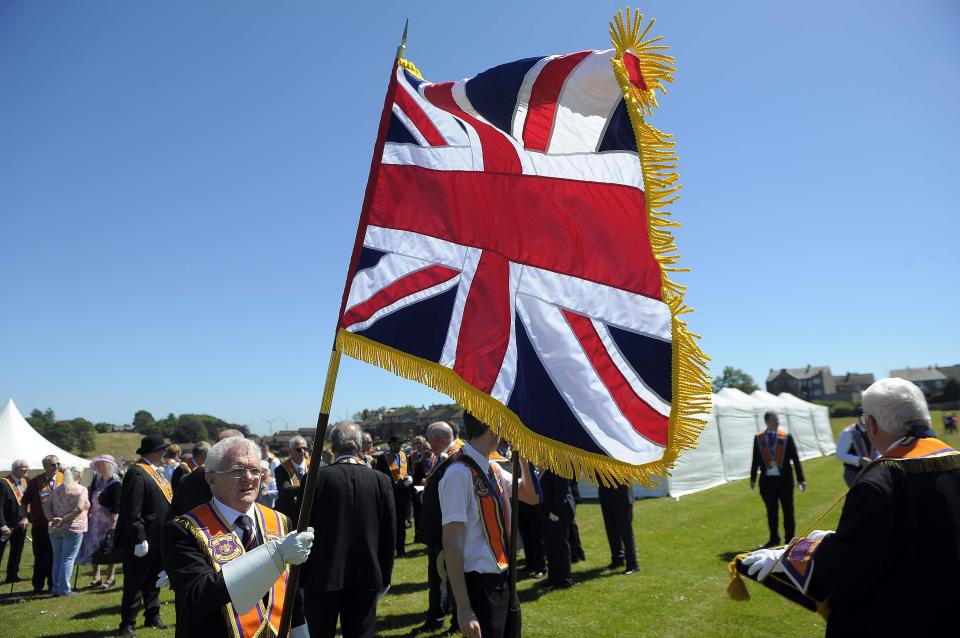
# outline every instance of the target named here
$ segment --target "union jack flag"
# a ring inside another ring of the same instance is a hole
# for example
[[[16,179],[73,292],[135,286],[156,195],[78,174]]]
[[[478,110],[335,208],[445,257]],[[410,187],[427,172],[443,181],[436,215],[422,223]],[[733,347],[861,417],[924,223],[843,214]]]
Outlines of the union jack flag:
[[[674,398],[674,315],[664,295],[664,277],[653,249],[638,144],[625,97],[611,63],[619,51],[607,50],[529,58],[494,67],[466,81],[433,83],[423,80],[411,63],[394,66],[353,261],[341,310],[339,347],[347,353],[396,370],[401,359],[413,368],[405,374],[446,391],[469,407],[478,393],[509,422],[522,424],[523,432],[506,431],[526,455],[547,465],[552,451],[576,451],[579,470],[608,469],[618,464],[637,466],[661,461],[671,442],[671,415]]]

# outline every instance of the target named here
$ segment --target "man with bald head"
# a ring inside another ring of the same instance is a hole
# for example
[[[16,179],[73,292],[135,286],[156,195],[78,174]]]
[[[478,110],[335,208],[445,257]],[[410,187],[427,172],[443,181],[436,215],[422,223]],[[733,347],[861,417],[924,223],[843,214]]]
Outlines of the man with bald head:
[[[18,459],[11,464],[11,473],[0,482],[0,561],[1,563],[7,545],[11,546],[7,566],[7,577],[5,582],[10,583],[19,582],[19,567],[26,534],[27,520],[22,512],[23,506],[23,499],[27,486],[26,475],[29,469],[29,463],[24,459]]]
[[[335,459],[331,465],[319,468],[311,524],[315,530],[317,548],[305,565],[303,575],[304,598],[311,603],[305,610],[311,638],[334,638],[338,617],[343,638],[364,638],[375,636],[376,602],[390,585],[394,560],[394,530],[396,516],[392,484],[385,474],[371,469],[361,460],[362,432],[355,423],[346,422],[335,425],[329,436]]]

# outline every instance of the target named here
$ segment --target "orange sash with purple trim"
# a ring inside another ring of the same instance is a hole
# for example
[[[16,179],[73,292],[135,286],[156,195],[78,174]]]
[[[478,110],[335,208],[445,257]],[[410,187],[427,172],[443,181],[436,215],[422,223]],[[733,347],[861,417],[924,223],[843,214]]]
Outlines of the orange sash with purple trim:
[[[17,501],[18,505],[22,504],[22,500],[23,494],[26,488],[26,478],[21,478],[18,483],[11,474],[4,479],[11,488]]]
[[[783,430],[778,430],[775,444],[772,450],[767,443],[766,431],[758,434],[758,443],[764,462],[768,468],[774,466],[778,468],[782,466],[785,450],[787,434]]]
[[[458,450],[452,457],[452,462],[461,462],[469,468],[472,476],[475,494],[477,498],[484,536],[501,572],[509,567],[507,544],[509,526],[506,513],[505,494],[500,481],[500,467],[494,463],[489,464],[495,478],[491,483],[491,479],[483,473],[475,461],[466,455],[462,450]]]
[[[39,492],[41,503],[45,503],[51,495],[54,490],[62,484],[63,478],[63,473],[59,471],[55,475],[53,488],[49,487],[50,480],[48,479],[44,481]],[[46,478],[44,474],[44,478]]]
[[[916,438],[908,437],[901,440],[897,446],[887,451],[880,459],[899,460],[910,460],[931,458],[958,454],[958,451],[938,439],[930,437],[924,438]]]
[[[168,503],[172,501],[173,494],[171,485],[170,484],[162,473],[157,471],[151,464],[143,460],[139,460],[135,465],[139,467],[156,483],[163,493]]]
[[[244,554],[243,544],[233,529],[233,525],[225,520],[212,501],[195,508],[183,516],[208,562],[219,573],[222,565]],[[266,605],[261,598],[254,607],[242,614],[237,613],[232,603],[227,603],[222,611],[230,635],[234,638],[272,638],[278,635],[289,574],[288,566],[268,592]],[[265,543],[281,538],[289,531],[286,519],[283,515],[256,502],[256,524]]]
[[[293,487],[300,487],[301,483],[299,474],[296,466],[289,457],[282,464],[288,473],[290,485]],[[305,472],[309,472],[309,467],[310,461],[309,456],[306,456],[303,463],[305,468]]]
[[[390,453],[392,456],[389,466],[394,482],[401,482],[407,477],[407,459],[405,453],[401,450],[396,454]]]

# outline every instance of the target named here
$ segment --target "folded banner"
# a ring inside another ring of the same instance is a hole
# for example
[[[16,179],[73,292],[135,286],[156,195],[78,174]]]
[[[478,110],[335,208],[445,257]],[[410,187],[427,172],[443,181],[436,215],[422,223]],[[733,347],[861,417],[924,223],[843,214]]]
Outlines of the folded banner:
[[[673,63],[658,40],[640,31],[642,17],[628,10],[610,25],[614,49],[530,58],[504,64],[459,82],[428,82],[408,59],[398,59],[391,77],[340,316],[336,346],[341,352],[443,391],[516,445],[525,457],[564,476],[584,476],[607,483],[648,482],[667,475],[681,449],[694,445],[709,407],[709,383],[704,368],[706,358],[679,317],[690,310],[683,303],[683,288],[668,278],[678,259],[666,209],[679,189],[673,142],[643,119],[657,106],[655,92],[672,79]]]

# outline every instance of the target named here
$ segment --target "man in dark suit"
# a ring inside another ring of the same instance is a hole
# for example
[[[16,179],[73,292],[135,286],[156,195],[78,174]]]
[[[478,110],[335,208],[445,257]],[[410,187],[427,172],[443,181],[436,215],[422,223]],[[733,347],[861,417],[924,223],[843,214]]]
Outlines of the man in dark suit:
[[[311,638],[331,638],[335,635],[338,617],[343,638],[367,638],[375,635],[376,602],[390,586],[394,559],[394,532],[397,515],[394,508],[394,496],[390,480],[383,474],[370,469],[361,459],[362,432],[355,423],[340,423],[331,431],[330,440],[335,459],[333,464],[319,469],[311,522],[319,549],[311,555],[304,568],[303,577],[304,597],[311,603],[305,610]]]
[[[638,565],[633,527],[633,491],[630,485],[623,485],[615,487],[607,487],[601,483],[598,488],[598,494],[603,519],[611,555],[610,569],[624,568],[624,575],[630,575],[638,572]]]
[[[389,440],[390,449],[377,457],[376,469],[390,478],[393,488],[396,516],[396,534],[395,539],[396,553],[397,557],[405,557],[406,525],[406,518],[410,492],[413,480],[409,472],[407,457],[401,448],[403,440],[397,435],[392,435]]]
[[[185,514],[197,506],[207,502],[212,498],[212,493],[208,482],[205,477],[204,464],[182,477],[174,486],[174,494],[168,518]],[[237,429],[224,429],[218,435],[218,441],[233,437],[244,437]],[[196,454],[199,446],[206,446],[205,450],[202,455],[204,462],[210,446],[203,442],[194,448]]]
[[[302,488],[306,481],[306,476],[309,470],[310,460],[308,454],[309,450],[306,439],[301,436],[294,436],[288,441],[289,457],[276,468],[275,475],[278,493],[276,504],[276,509],[290,518],[295,527],[297,524],[301,506],[301,500]]]
[[[205,464],[210,445],[204,441],[200,441],[194,445],[190,455],[182,459],[181,463],[173,472],[170,482],[176,496],[178,483],[184,478],[195,471],[202,470]]]
[[[27,486],[26,474],[29,468],[28,462],[24,459],[18,459],[12,463],[11,473],[0,482],[0,562],[2,560],[6,547],[10,545],[10,552],[7,565],[7,576],[5,582],[10,583],[20,582],[19,567],[26,534],[27,520],[23,512],[23,499]]]
[[[548,566],[548,585],[557,588],[570,588],[574,583],[571,574],[571,565],[570,524],[573,519],[576,507],[571,486],[571,480],[559,476],[550,471],[543,471],[540,477],[542,496],[541,504]]]
[[[58,456],[48,455],[42,459],[44,472],[29,481],[23,499],[24,511],[29,513],[32,532],[32,547],[34,555],[34,564],[32,582],[34,593],[40,593],[52,584],[52,547],[49,536],[49,523],[43,511],[43,505],[63,479]]]
[[[167,518],[173,491],[165,478],[160,464],[167,445],[161,435],[144,436],[137,452],[141,458],[125,473],[121,487],[121,503],[117,526],[119,532],[124,578],[119,636],[135,636],[135,624],[142,600],[145,611],[146,625],[162,629],[167,627],[160,617],[159,591],[156,582],[163,565],[163,525]]]
[[[782,544],[778,532],[778,509],[782,505],[784,521],[785,541],[789,542],[794,537],[795,525],[793,499],[793,472],[795,467],[798,486],[801,492],[806,488],[802,468],[795,443],[791,435],[778,429],[779,418],[775,412],[769,411],[763,416],[767,429],[755,437],[750,475],[750,488],[754,489],[756,485],[756,473],[760,471],[760,493],[766,507],[769,534],[769,538],[763,547],[772,547]]]
[[[222,440],[210,449],[205,475],[213,495],[210,501],[194,508],[186,515],[176,517],[164,526],[165,560],[166,574],[176,595],[177,637],[229,638],[238,635],[274,638],[284,604],[298,603],[286,590],[289,574],[288,565],[304,563],[314,540],[312,530],[301,533],[291,530],[289,519],[276,511],[256,502],[263,474],[259,447],[253,442],[238,436]],[[291,638],[306,636],[302,606],[293,610]]]

